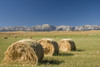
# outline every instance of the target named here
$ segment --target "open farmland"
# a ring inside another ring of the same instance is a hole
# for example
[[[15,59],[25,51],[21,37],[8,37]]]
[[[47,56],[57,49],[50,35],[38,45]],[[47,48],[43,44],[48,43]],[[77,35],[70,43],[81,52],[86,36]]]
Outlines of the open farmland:
[[[72,32],[72,31],[67,32],[63,31],[59,31],[45,32],[26,32],[21,31],[17,32],[0,32],[0,67],[14,66],[19,67],[29,67],[29,66],[31,67],[31,65],[28,66],[26,63],[26,65],[22,64],[6,64],[2,62],[3,58],[4,58],[4,54],[8,47],[13,43],[19,40],[29,38],[31,35],[32,37],[32,39],[37,40],[37,41],[43,38],[51,38],[58,42],[61,39],[66,38],[70,38],[74,40],[76,44],[77,51],[72,51],[64,53],[61,53],[57,56],[48,56],[44,57],[43,61],[35,66],[38,67],[100,67],[100,31],[76,31]],[[4,37],[8,37],[8,39],[4,39]],[[17,36],[17,38],[14,37]]]

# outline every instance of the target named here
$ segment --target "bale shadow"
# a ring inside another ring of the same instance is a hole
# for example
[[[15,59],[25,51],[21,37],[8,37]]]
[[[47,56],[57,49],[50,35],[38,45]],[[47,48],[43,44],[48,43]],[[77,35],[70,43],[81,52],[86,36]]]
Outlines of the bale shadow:
[[[58,56],[73,56],[75,54],[71,53],[59,53]]]
[[[41,64],[49,64],[58,65],[64,62],[65,61],[53,60],[43,60],[43,61],[39,63]]]
[[[80,49],[75,50],[79,52],[85,51],[87,50]]]

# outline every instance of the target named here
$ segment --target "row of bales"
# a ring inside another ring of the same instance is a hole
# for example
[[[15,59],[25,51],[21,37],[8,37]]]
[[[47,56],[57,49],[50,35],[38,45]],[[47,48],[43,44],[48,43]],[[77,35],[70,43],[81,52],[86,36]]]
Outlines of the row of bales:
[[[4,36],[3,39],[8,39],[8,37],[6,36]],[[19,37],[15,35],[16,36],[12,36],[15,38]]]
[[[8,39],[8,36],[4,36],[3,39]],[[14,35],[13,38],[18,38],[18,36],[16,35]],[[30,39],[32,39],[32,36],[27,37]],[[56,36],[53,36],[53,38],[56,38]]]
[[[63,39],[58,42],[58,43],[52,39],[48,39],[44,38],[46,39],[42,39],[37,42],[37,41],[30,39],[24,39],[16,42],[9,46],[6,52],[5,53],[5,57],[3,61],[9,63],[9,62],[12,63],[26,63],[30,64],[30,63],[35,65],[36,64],[39,62],[41,62],[43,60],[44,56],[48,56],[57,55],[60,53],[58,52],[65,52],[73,50],[76,50],[76,47],[74,41],[70,39]]]

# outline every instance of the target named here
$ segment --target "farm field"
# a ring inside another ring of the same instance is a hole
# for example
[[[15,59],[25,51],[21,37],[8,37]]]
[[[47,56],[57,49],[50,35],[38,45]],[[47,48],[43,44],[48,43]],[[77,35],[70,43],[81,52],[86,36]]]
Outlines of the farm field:
[[[37,40],[37,41],[43,38],[51,38],[58,42],[60,40],[66,38],[71,38],[73,41],[74,39],[74,41],[76,45],[77,51],[72,51],[63,53],[59,53],[59,55],[57,56],[48,56],[44,57],[43,61],[42,62],[37,64],[37,65],[34,66],[37,67],[100,67],[100,31],[72,31],[74,32],[70,31],[68,32],[64,31],[60,31],[44,32],[27,32],[20,31],[16,32],[0,32],[0,67],[32,67],[32,65],[24,64],[6,64],[2,62],[2,61],[5,56],[4,54],[8,47],[13,43],[17,41],[22,39],[26,39],[30,37],[31,35],[32,37],[32,39]],[[8,37],[8,39],[4,39],[4,37]],[[17,36],[17,38],[14,37]]]

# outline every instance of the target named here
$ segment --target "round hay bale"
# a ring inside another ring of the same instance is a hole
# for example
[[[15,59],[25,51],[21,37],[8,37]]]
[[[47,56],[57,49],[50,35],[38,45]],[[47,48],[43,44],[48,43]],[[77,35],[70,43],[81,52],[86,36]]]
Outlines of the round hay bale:
[[[58,42],[59,50],[60,52],[64,52],[74,50],[76,50],[76,47],[74,41],[71,39],[63,39]]]
[[[4,39],[8,39],[8,37],[4,37]]]
[[[17,38],[16,34],[14,37],[15,38]]]
[[[29,39],[32,39],[32,36],[29,36]]]
[[[57,42],[51,39],[45,39],[47,38],[39,40],[39,42],[42,46],[44,50],[44,55],[48,56],[57,55],[58,55],[59,51]]]
[[[56,36],[53,37],[56,38]]]
[[[34,40],[30,39],[24,39],[19,41],[15,43],[14,43],[9,47],[5,53],[5,57],[4,60],[5,62],[9,62],[13,63],[11,62],[18,63],[29,63],[30,65],[30,63],[34,64],[38,64],[36,63],[39,62],[43,59],[44,55],[44,52],[42,47],[39,43]]]

